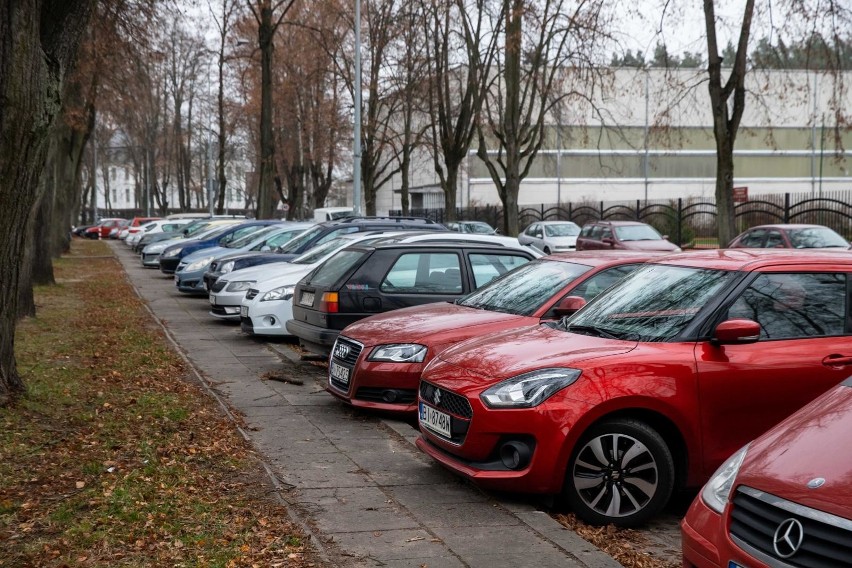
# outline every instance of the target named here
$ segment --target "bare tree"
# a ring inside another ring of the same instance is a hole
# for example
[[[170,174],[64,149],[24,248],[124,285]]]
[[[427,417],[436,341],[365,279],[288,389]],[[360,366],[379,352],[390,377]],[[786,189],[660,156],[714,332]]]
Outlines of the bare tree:
[[[562,0],[501,0],[504,6],[505,25],[503,29],[504,47],[495,57],[493,81],[486,97],[482,116],[478,123],[479,144],[477,154],[486,166],[503,204],[503,229],[506,235],[518,235],[519,212],[518,201],[521,182],[528,174],[545,139],[547,117],[566,100],[578,94],[572,90],[571,76],[582,80],[584,98],[594,89],[595,54],[602,46],[602,39],[610,39],[606,31],[609,26],[603,11],[604,3],[600,0],[581,1],[569,12],[569,3]]]
[[[62,82],[71,65],[94,5],[93,1],[68,2],[55,0],[23,2],[12,0],[0,0],[0,54],[0,98],[5,102],[0,107],[0,406],[25,389],[16,365],[14,350],[20,286],[29,286],[28,282],[21,282],[21,263],[25,256],[25,241],[30,233],[33,209],[39,199],[39,176],[43,169],[50,128],[60,109],[58,98],[62,90]]]
[[[429,117],[433,150],[433,163],[445,195],[445,214],[448,221],[456,220],[457,190],[459,169],[470,148],[490,80],[490,70],[500,45],[499,38],[500,28],[491,27],[491,21],[502,27],[504,7],[499,5],[496,12],[491,12],[494,3],[484,0],[437,0],[423,3],[423,23],[427,38],[425,42],[427,57],[429,94],[428,99]]]
[[[258,171],[257,209],[256,218],[261,219],[268,219],[273,217],[273,201],[271,193],[274,174],[274,157],[275,153],[273,133],[272,98],[272,57],[274,45],[274,36],[295,0],[245,0],[257,23],[258,45],[261,56],[261,100],[260,123],[260,151]]]

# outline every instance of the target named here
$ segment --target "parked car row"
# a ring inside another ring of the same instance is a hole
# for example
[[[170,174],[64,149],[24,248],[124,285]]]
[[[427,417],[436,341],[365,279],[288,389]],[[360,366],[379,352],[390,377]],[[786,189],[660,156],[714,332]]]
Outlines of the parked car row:
[[[836,566],[852,564],[852,460],[844,450],[852,418],[852,256],[849,251],[733,248],[707,251],[656,250],[646,245],[668,241],[635,222],[597,222],[577,231],[575,249],[542,257],[545,238],[564,237],[540,222],[527,243],[507,237],[446,231],[443,226],[421,220],[349,218],[312,225],[285,243],[266,244],[287,225],[246,221],[197,229],[197,239],[181,239],[159,251],[161,268],[191,249],[174,268],[177,291],[207,295],[211,316],[238,323],[248,335],[294,335],[306,350],[329,357],[327,392],[346,405],[415,419],[421,432],[416,446],[442,466],[484,487],[505,491],[559,495],[579,517],[593,524],[640,525],[659,513],[677,489],[704,486],[683,522],[684,566]],[[186,273],[203,271],[196,284],[188,287]]]

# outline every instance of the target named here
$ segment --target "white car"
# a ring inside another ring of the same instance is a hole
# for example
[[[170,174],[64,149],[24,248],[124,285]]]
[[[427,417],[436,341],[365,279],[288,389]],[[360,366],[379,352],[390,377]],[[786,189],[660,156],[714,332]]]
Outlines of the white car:
[[[339,250],[356,242],[368,242],[376,245],[393,242],[408,243],[427,242],[450,243],[478,242],[499,245],[530,252],[530,248],[520,245],[516,239],[504,236],[442,232],[396,232],[351,239],[352,235],[348,235],[351,240],[329,250],[327,254],[320,258],[306,270],[289,272],[283,276],[262,280],[258,280],[254,286],[250,286],[241,304],[240,318],[242,331],[256,335],[291,335],[286,328],[286,322],[292,318],[292,295],[296,284],[309,272],[332,256]],[[540,256],[539,252],[532,248],[532,253],[536,256]],[[234,272],[226,276],[232,279]],[[312,254],[308,252],[302,258]]]
[[[125,244],[132,248],[136,246],[145,234],[154,234],[162,232],[168,232],[179,231],[180,228],[192,221],[192,219],[174,219],[172,220],[162,219],[160,220],[152,221],[141,226],[139,231],[129,233],[125,239]]]
[[[219,277],[210,289],[209,296],[211,307],[210,315],[220,319],[240,321],[241,317],[241,307],[250,289],[254,289],[271,281],[283,278],[294,285],[304,276],[339,250],[354,243],[386,237],[386,233],[370,233],[364,232],[338,236],[313,248],[288,262],[258,265],[226,273]],[[281,332],[286,332],[281,321]],[[291,317],[293,312],[289,311]]]
[[[576,250],[576,241],[581,229],[577,224],[570,221],[542,221],[532,223],[518,235],[518,242],[523,245],[531,246],[547,255],[554,253],[572,251]]]

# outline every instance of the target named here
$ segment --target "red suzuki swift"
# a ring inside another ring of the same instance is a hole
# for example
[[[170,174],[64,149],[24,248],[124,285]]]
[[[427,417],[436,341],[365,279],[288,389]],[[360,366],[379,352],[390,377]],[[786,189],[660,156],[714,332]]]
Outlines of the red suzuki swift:
[[[503,330],[531,325],[561,317],[577,310],[569,305],[579,297],[589,301],[647,260],[665,254],[629,251],[615,251],[604,254],[594,251],[549,256],[523,265],[482,287],[455,303],[442,302],[396,310],[366,318],[346,327],[336,341],[330,357],[328,392],[352,406],[399,413],[415,414],[417,388],[423,368],[439,352],[449,346],[472,337]]]
[[[491,488],[520,492],[562,493],[577,515],[590,523],[628,526],[643,522],[665,505],[676,486],[698,486],[736,449],[848,376],[852,367],[852,351],[850,306],[852,258],[848,253],[769,250],[721,250],[668,256],[639,268],[568,319],[473,339],[441,352],[424,370],[419,389],[420,448],[446,467]]]
[[[682,523],[683,567],[690,568],[830,567],[852,566],[852,454],[849,450],[852,439],[852,376],[843,383],[817,399],[736,453],[720,467],[695,500]]]

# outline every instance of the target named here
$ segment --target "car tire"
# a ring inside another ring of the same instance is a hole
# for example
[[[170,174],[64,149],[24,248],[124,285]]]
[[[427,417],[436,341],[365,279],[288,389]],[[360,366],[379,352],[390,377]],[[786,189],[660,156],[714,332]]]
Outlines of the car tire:
[[[616,419],[598,423],[585,432],[575,447],[568,464],[563,492],[566,501],[577,516],[592,525],[612,524],[624,527],[639,525],[658,513],[669,501],[674,487],[675,477],[674,461],[670,449],[660,434],[646,423],[631,419]],[[618,460],[610,459],[613,447],[618,449]]]

